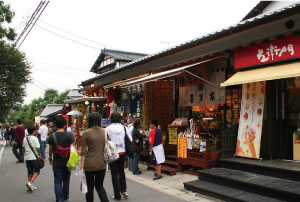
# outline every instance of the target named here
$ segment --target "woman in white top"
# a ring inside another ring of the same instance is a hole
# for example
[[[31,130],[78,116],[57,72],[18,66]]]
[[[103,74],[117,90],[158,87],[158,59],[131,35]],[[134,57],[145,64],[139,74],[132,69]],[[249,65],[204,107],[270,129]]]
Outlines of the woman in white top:
[[[112,198],[115,200],[121,200],[121,194],[125,200],[126,199],[128,198],[124,168],[124,167],[126,155],[125,146],[125,133],[129,134],[128,129],[121,124],[121,117],[119,113],[117,112],[113,112],[110,117],[111,121],[111,123],[106,129],[107,132],[111,139],[115,144],[119,153],[119,159],[109,164],[111,169],[111,174],[113,187],[114,191],[114,195]]]

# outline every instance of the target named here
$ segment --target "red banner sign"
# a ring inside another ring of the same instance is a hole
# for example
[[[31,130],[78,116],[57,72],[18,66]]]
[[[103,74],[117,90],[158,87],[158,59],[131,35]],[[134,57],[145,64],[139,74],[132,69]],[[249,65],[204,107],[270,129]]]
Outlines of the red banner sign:
[[[276,41],[245,49],[238,51],[234,52],[235,59],[235,63],[234,65],[235,69],[239,69],[268,63],[300,57],[300,35]]]

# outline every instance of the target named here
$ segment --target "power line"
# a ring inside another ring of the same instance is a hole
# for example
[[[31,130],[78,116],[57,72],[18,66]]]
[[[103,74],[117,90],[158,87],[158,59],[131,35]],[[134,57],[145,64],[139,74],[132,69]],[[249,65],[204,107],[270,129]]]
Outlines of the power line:
[[[54,32],[45,28],[41,27],[40,25],[36,25],[36,27],[37,27],[52,34],[60,37],[73,42],[84,46],[98,50],[102,50],[99,48],[97,48],[86,44],[75,40],[71,39],[60,34]]]
[[[26,24],[23,30],[17,39],[16,39],[15,43],[16,45],[25,33],[29,27],[36,16],[39,10],[44,3],[45,2],[41,1],[40,2],[36,9],[31,16],[29,20]]]
[[[61,65],[57,64],[53,64],[44,62],[40,62],[40,61],[33,60],[33,63],[38,63],[44,65],[50,66],[54,66],[63,68],[67,68],[80,71],[84,69],[85,68],[76,68],[69,66]]]
[[[31,32],[32,28],[33,28],[40,17],[49,3],[49,0],[41,11],[35,22],[33,24],[30,29],[27,33],[24,38],[20,44],[17,48],[19,48],[25,40],[30,32]],[[43,2],[43,5],[41,6],[43,6],[45,2]]]
[[[45,24],[49,26],[59,30],[70,35],[74,36],[79,38],[93,43],[98,45],[114,49],[112,47],[105,44],[94,41],[81,36],[65,30],[56,26],[41,20],[40,21],[40,22]]]

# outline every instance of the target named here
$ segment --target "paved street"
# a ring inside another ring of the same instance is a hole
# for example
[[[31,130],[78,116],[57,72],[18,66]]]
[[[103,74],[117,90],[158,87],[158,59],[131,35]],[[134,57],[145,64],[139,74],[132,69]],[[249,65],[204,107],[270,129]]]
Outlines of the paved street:
[[[55,201],[55,198],[53,184],[53,174],[49,164],[47,161],[46,167],[41,170],[41,174],[36,181],[35,184],[39,189],[33,193],[28,193],[25,185],[27,177],[25,164],[16,164],[16,160],[12,152],[12,146],[7,146],[3,147],[1,140],[0,142],[0,180],[1,184],[0,193],[0,201],[7,202],[15,202],[19,201],[30,202],[50,202]],[[183,200],[170,196],[127,179],[127,183],[129,196],[128,202],[146,202],[150,201],[179,202]],[[85,201],[84,195],[79,192],[79,177],[74,171],[71,178],[70,197],[69,201],[76,202],[81,202]],[[110,199],[113,193],[110,174],[108,171],[105,180],[105,186],[107,193]],[[99,198],[95,194],[95,201],[99,201]]]

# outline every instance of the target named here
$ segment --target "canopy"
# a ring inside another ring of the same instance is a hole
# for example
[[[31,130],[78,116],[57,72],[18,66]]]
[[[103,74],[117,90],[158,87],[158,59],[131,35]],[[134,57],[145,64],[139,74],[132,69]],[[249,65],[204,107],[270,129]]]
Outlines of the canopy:
[[[270,66],[256,69],[254,69],[243,71],[238,72],[231,77],[223,83],[222,82],[221,86],[227,86],[236,85],[255,82],[269,80],[281,79],[286,78],[296,77],[300,76],[300,62],[292,62],[294,63],[282,64],[274,66]]]
[[[76,110],[73,110],[69,112],[68,111],[67,115],[74,116],[82,116],[82,113]]]
[[[173,69],[166,71],[158,73],[152,74],[143,78],[142,78],[125,83],[124,83],[120,85],[123,89],[124,88],[135,85],[142,84],[150,82],[155,81],[166,78],[170,77],[175,76],[183,72],[184,70],[195,66],[206,62],[210,60],[206,60],[204,61],[203,61],[189,65],[184,66],[179,68]]]

